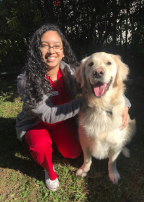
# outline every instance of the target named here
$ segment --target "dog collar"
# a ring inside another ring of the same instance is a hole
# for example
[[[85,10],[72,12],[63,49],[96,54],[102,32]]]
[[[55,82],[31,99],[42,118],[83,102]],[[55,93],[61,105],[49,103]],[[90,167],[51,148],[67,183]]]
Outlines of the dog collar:
[[[112,111],[106,111],[108,114],[112,116]]]

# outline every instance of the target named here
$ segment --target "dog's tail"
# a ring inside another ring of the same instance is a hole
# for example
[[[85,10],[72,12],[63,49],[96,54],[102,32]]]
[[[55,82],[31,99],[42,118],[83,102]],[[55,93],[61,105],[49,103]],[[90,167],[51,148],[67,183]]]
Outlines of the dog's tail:
[[[128,158],[130,157],[130,152],[128,148],[127,147],[123,147],[122,152],[123,155]]]

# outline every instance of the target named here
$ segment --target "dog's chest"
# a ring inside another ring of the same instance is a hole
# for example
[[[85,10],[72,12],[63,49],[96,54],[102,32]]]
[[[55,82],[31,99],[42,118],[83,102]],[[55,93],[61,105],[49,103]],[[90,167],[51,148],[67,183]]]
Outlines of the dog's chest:
[[[110,109],[104,110],[100,108],[87,108],[85,111],[80,114],[79,121],[80,126],[84,129],[84,132],[87,137],[95,138],[98,140],[102,141],[107,139],[108,142],[109,140],[114,139],[115,144],[117,141],[117,137],[119,140],[119,137],[117,135],[120,127],[122,123],[122,119],[121,115],[117,115],[117,117],[115,117],[113,113]]]
[[[116,121],[114,118],[112,110],[109,109],[105,110],[98,108],[87,108],[85,111],[80,114],[79,120],[81,125],[88,131],[94,129],[92,130],[103,132],[108,130],[112,128],[117,128],[118,124],[120,123],[116,123],[121,121],[122,120]]]
[[[85,110],[84,113],[81,113],[80,118],[80,125],[83,129],[83,134],[81,134],[81,139],[83,135],[84,136],[87,143],[87,145],[90,149],[92,153],[92,155],[99,159],[106,158],[107,158],[110,149],[114,149],[114,150],[121,147],[123,143],[123,141],[124,133],[119,130],[119,127],[122,119],[120,116],[118,120],[115,120],[112,111],[108,110],[93,109],[91,108]]]

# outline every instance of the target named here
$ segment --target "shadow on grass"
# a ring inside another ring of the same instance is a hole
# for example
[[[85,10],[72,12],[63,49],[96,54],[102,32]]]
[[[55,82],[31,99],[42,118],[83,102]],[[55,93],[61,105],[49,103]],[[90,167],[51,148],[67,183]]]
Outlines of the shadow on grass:
[[[23,173],[29,175],[29,176],[37,178],[38,180],[42,180],[42,175],[39,175],[41,167],[38,166],[31,157],[29,152],[27,144],[23,141],[24,142],[19,141],[16,136],[15,125],[15,119],[9,118],[0,118],[0,125],[1,123],[0,132],[0,167],[4,168],[8,168],[16,170],[18,170]]]
[[[17,139],[16,135],[15,126],[16,123],[14,118],[0,118],[0,167],[3,168],[7,168],[11,169],[18,170],[23,173],[38,180],[44,180],[43,168],[34,161],[31,156],[29,150],[27,143],[25,141],[21,141]],[[61,165],[68,164],[68,163],[78,168],[82,163],[82,158],[83,160],[82,154],[76,159],[65,159],[60,153],[54,144],[53,145],[53,163],[60,163]]]

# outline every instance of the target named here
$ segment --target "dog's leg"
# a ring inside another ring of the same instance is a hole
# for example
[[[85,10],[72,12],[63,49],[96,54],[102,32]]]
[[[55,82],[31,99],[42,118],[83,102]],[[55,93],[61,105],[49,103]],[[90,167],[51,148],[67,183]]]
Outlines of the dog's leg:
[[[108,169],[109,173],[109,179],[115,184],[117,184],[120,178],[120,175],[117,169],[116,164],[116,160],[120,152],[117,152],[117,153],[112,156],[113,155],[109,155]]]
[[[84,158],[84,162],[82,166],[77,170],[76,175],[76,176],[80,176],[84,177],[88,174],[87,173],[90,169],[90,168],[92,161],[91,152],[90,152],[88,147],[87,147],[83,149]]]

